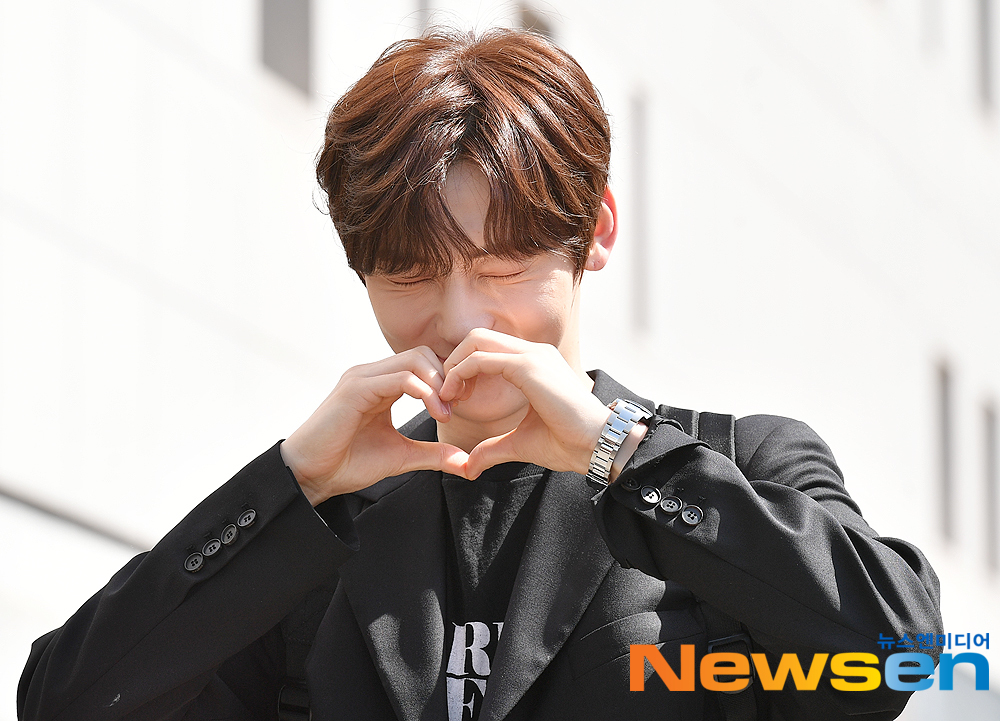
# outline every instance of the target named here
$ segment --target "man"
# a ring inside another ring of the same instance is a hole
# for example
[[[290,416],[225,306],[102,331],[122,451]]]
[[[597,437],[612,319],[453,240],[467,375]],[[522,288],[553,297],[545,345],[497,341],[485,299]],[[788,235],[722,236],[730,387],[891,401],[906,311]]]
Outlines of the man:
[[[644,669],[645,691],[630,691],[630,645],[656,645],[673,670],[682,670],[689,650],[763,654],[774,670],[782,654],[799,653],[806,668],[813,653],[878,652],[878,635],[940,631],[937,579],[919,551],[902,541],[876,537],[847,493],[829,449],[806,425],[762,415],[740,420],[728,436],[718,417],[705,416],[720,432],[703,434],[727,455],[684,432],[668,411],[599,372],[586,373],[579,355],[579,295],[582,274],[605,267],[618,236],[616,205],[607,183],[611,134],[596,91],[574,60],[539,36],[494,30],[481,37],[434,35],[393,45],[332,110],[316,171],[349,262],[364,284],[393,356],[349,370],[311,417],[286,440],[260,456],[196,508],[150,552],[132,560],[63,627],[35,643],[18,693],[22,719],[259,719],[288,718],[463,719],[650,718],[683,719],[896,717],[907,695],[884,688],[861,692],[836,690],[826,669],[815,691],[765,691],[759,681],[729,698],[702,688],[674,692]],[[427,410],[398,431],[390,423],[390,407],[403,393],[422,400]],[[301,665],[308,697],[291,693]]]

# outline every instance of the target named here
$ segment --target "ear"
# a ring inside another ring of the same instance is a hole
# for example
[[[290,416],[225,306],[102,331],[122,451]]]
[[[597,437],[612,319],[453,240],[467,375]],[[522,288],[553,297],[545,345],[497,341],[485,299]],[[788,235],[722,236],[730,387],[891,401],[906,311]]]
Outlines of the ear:
[[[585,269],[594,271],[602,269],[607,263],[616,240],[618,232],[617,211],[615,200],[610,188],[606,188],[602,201],[595,229],[594,239],[590,247]]]

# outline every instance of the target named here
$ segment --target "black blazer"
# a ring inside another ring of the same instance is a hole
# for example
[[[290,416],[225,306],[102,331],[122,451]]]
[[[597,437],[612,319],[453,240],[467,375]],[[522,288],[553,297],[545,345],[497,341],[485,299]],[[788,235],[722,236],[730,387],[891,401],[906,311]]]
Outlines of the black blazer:
[[[654,677],[643,692],[629,692],[629,644],[655,644],[676,669],[682,643],[706,652],[705,626],[696,596],[746,624],[756,650],[770,655],[772,669],[783,652],[806,654],[864,651],[883,656],[877,636],[941,631],[937,579],[921,552],[903,541],[878,537],[862,518],[826,445],[806,425],[776,416],[754,416],[736,422],[736,465],[657,417],[615,486],[596,496],[577,473],[550,473],[523,555],[482,708],[480,719],[719,719],[715,697],[702,691],[671,692]],[[285,647],[278,623],[316,587],[340,578],[312,647],[307,669],[314,719],[445,719],[446,711],[444,661],[445,526],[439,473],[422,471],[391,478],[359,493],[329,500],[314,513],[273,447],[209,497],[149,552],[133,559],[63,627],[35,642],[17,694],[20,719],[275,719],[277,693],[285,673]],[[757,692],[764,719],[833,719],[866,712],[870,720],[896,717],[907,696],[884,688],[870,692],[837,692],[824,679],[816,692]],[[704,520],[692,527],[626,489],[630,477],[704,509]],[[186,560],[250,509],[255,520],[193,573],[185,569]],[[597,371],[594,393],[605,403],[622,396],[655,407]],[[402,429],[414,438],[433,439],[435,423],[423,413]]]

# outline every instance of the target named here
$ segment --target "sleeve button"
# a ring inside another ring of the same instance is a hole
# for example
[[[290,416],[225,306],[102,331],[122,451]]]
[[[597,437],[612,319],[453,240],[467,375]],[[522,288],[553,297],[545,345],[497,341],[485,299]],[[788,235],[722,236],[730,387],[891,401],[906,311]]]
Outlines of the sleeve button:
[[[640,486],[638,480],[633,477],[628,478],[621,483],[622,488],[628,491],[634,491],[638,490]]]
[[[202,550],[203,555],[207,557],[213,556],[221,549],[222,545],[221,541],[218,539],[210,539],[205,545]]]
[[[652,486],[643,486],[640,491],[640,495],[643,501],[651,505],[656,505],[661,500],[661,494],[659,490]]]
[[[675,496],[667,496],[660,501],[660,508],[667,513],[674,514],[680,511],[683,506],[683,502]]]
[[[248,509],[239,516],[237,520],[237,525],[241,528],[246,528],[253,524],[256,518],[256,512],[252,509]]]
[[[695,526],[699,524],[703,520],[704,514],[701,508],[695,505],[687,505],[681,513],[681,520],[688,525]]]
[[[188,556],[184,563],[185,570],[192,573],[199,571],[204,564],[204,557],[201,553],[195,552]]]
[[[236,539],[238,535],[238,531],[237,526],[233,524],[229,524],[224,529],[221,535],[221,542],[226,545],[231,545]]]

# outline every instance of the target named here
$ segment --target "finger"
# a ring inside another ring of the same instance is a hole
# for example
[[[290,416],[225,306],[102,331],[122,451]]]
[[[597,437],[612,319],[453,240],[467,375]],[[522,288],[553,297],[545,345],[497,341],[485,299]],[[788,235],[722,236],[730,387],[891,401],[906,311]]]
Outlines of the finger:
[[[442,362],[432,350],[426,346],[419,346],[371,363],[354,367],[348,372],[357,377],[372,377],[389,374],[407,369],[419,376],[423,381],[436,390],[440,390],[444,380],[444,374]]]
[[[440,390],[442,400],[450,401],[456,398],[462,399],[463,383],[467,383],[479,375],[500,375],[517,387],[521,386],[520,377],[527,363],[525,354],[516,353],[475,351],[449,370],[446,375],[445,381]]]
[[[487,351],[513,353],[526,352],[533,344],[520,338],[484,328],[475,328],[470,331],[443,363],[443,370],[446,376],[452,368],[474,352],[479,351]]]
[[[454,392],[454,398],[449,398],[446,402],[453,407],[458,403],[469,399],[472,395],[476,386],[478,375],[471,378],[458,380],[458,388]]]
[[[414,354],[415,364],[409,369],[435,390],[439,398],[445,378],[441,361],[431,349],[424,345],[406,352]],[[444,403],[444,411],[450,416],[451,409],[449,404]]]
[[[475,389],[478,376],[475,376],[471,378],[463,381],[463,388],[456,399],[449,402],[453,403],[468,400],[472,395]]]
[[[403,372],[403,391],[411,397],[420,399],[431,416],[437,421],[448,422],[451,417],[451,408],[449,404],[442,401],[437,390],[428,385],[424,380],[414,373]]]
[[[405,371],[413,373],[437,393],[445,382],[441,361],[431,349],[425,346],[420,346],[375,362],[358,366],[349,370],[345,377],[372,378]],[[444,402],[442,408],[435,407],[433,401],[428,402],[426,396],[421,396],[430,413],[436,420],[447,421],[451,412],[450,404]]]
[[[404,394],[422,401],[430,414],[435,420],[446,422],[450,420],[451,412],[450,405],[440,399],[438,392],[412,371],[406,370],[366,379],[365,386],[361,389],[363,401],[366,407],[358,410],[365,413],[375,410],[380,410],[382,405],[387,401],[391,404]]]
[[[445,375],[443,368],[443,362],[434,351],[427,346],[419,346],[411,350],[420,354],[430,364],[430,371],[427,377],[421,376],[438,391],[443,383]]]
[[[469,455],[466,470],[466,477],[473,481],[485,470],[499,464],[512,461],[527,461],[516,452],[515,430],[501,436],[486,439],[478,444]]]
[[[407,455],[401,473],[413,470],[430,470],[439,471],[466,478],[469,454],[457,447],[449,444],[438,442],[416,441],[407,439]]]

